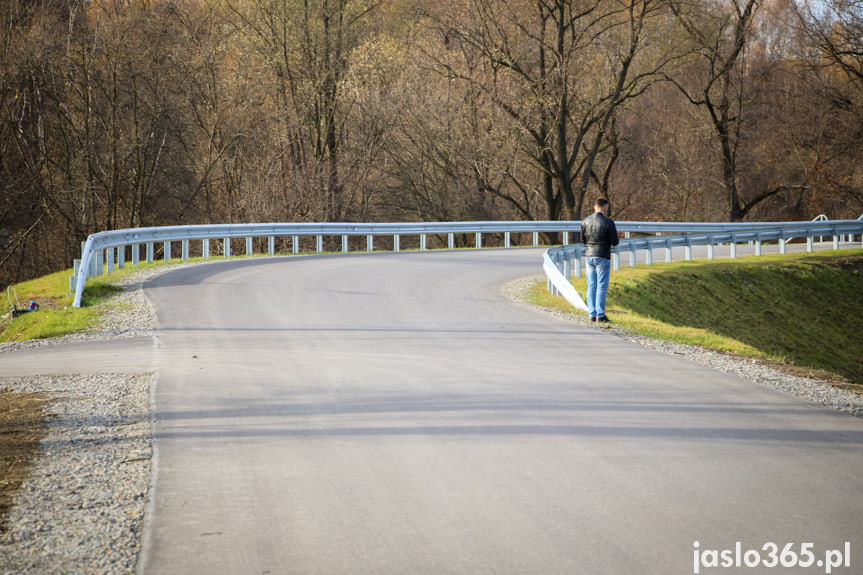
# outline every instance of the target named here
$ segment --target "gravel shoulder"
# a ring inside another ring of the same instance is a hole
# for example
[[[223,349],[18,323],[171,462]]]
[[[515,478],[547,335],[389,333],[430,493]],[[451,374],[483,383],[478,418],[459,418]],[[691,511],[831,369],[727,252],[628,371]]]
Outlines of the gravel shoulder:
[[[49,428],[29,477],[20,490],[8,519],[9,530],[0,535],[0,574],[120,574],[136,572],[151,480],[152,439],[151,374],[75,374],[50,377],[0,378],[0,389],[24,393],[39,392],[53,399],[46,408]],[[684,357],[720,371],[857,416],[863,416],[863,397],[821,381],[789,375],[752,360],[735,358],[709,350],[663,342],[635,335],[613,326],[592,326],[580,315],[542,308],[550,314],[587,326],[611,337],[620,337],[661,352]],[[18,349],[51,346],[74,341],[130,337],[153,336],[156,318],[140,287],[147,279],[170,268],[166,267],[134,274],[124,279],[125,290],[105,304],[105,318],[98,332],[55,339],[0,345],[0,354]],[[510,282],[503,290],[506,297],[523,302],[529,289],[540,275]]]
[[[39,393],[52,400],[46,404],[47,435],[9,514],[7,531],[0,533],[0,571],[3,575],[84,574],[124,574],[136,571],[151,474],[152,436],[150,390],[153,374],[75,374],[19,378],[0,378],[0,389],[22,393]],[[0,344],[0,362],[3,353],[21,349],[49,347],[67,343],[154,335],[155,316],[141,289],[142,282],[167,268],[136,273],[123,282],[125,289],[106,304],[103,320],[99,331],[53,339]]]

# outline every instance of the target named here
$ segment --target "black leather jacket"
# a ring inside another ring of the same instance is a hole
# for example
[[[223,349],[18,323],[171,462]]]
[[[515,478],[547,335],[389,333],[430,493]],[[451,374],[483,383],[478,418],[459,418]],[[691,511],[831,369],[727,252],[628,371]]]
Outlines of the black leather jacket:
[[[611,247],[618,245],[619,241],[618,235],[614,221],[606,216],[601,212],[597,212],[582,220],[581,226],[582,234],[582,240],[585,245],[585,257],[599,257],[607,259],[611,259]]]

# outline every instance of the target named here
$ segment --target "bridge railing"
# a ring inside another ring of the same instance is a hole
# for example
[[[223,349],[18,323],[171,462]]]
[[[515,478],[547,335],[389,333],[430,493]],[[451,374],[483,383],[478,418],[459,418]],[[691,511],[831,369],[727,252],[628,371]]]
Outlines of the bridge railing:
[[[785,254],[787,243],[793,239],[805,238],[808,253],[812,251],[816,238],[832,237],[833,249],[839,249],[840,240],[853,244],[855,235],[861,235],[861,247],[863,247],[863,216],[857,220],[840,220],[830,221],[822,219],[810,222],[727,223],[723,224],[617,222],[617,229],[628,236],[612,249],[612,266],[614,270],[620,270],[620,258],[628,253],[630,266],[636,266],[636,255],[639,250],[644,250],[647,265],[653,264],[653,250],[664,248],[667,262],[672,262],[672,249],[683,247],[686,261],[692,259],[692,246],[707,246],[708,259],[715,259],[715,246],[728,243],[731,258],[737,257],[737,244],[752,244],[755,248],[755,256],[761,256],[764,242],[778,242],[780,254]],[[543,267],[547,276],[549,290],[566,298],[574,307],[587,311],[587,306],[570,282],[572,274],[581,277],[585,246],[581,244],[572,244],[548,249],[544,254]],[[633,231],[660,234],[652,237],[629,237]]]
[[[267,253],[275,254],[275,237],[291,237],[292,252],[299,253],[300,239],[311,236],[316,238],[316,252],[323,252],[323,237],[341,237],[342,252],[349,252],[349,236],[366,236],[366,251],[375,251],[374,240],[380,236],[392,236],[393,251],[400,251],[400,237],[405,236],[419,236],[419,250],[426,250],[428,235],[447,236],[447,249],[455,249],[455,235],[474,234],[476,248],[482,248],[483,234],[503,234],[503,247],[510,248],[512,234],[532,234],[532,245],[538,246],[541,232],[563,233],[563,244],[569,244],[570,236],[575,240],[580,232],[580,221],[519,221],[514,222],[362,223],[277,223],[173,226],[115,230],[92,234],[83,245],[81,259],[75,261],[75,271],[70,283],[70,289],[75,292],[74,306],[79,308],[87,279],[126,265],[126,251],[130,252],[133,266],[141,262],[141,248],[145,251],[144,259],[149,262],[154,261],[156,244],[162,243],[164,260],[172,260],[172,244],[180,242],[182,259],[189,259],[191,241],[202,241],[201,253],[204,258],[211,258],[211,241],[219,241],[223,257],[232,257],[231,239],[245,238],[245,255],[253,255],[254,238],[267,238]],[[748,234],[760,234],[761,241],[805,236],[810,238],[837,234],[863,234],[863,221],[848,221],[791,223],[711,224],[636,222],[617,222],[620,232],[662,234],[658,237],[627,239],[621,243],[632,251],[650,246],[669,246],[678,241],[665,234],[685,234],[691,246],[700,241],[721,243],[750,241]],[[560,262],[559,274],[563,277],[567,261],[571,262],[578,244],[565,246],[544,256]],[[549,278],[551,289],[561,290],[564,280]]]

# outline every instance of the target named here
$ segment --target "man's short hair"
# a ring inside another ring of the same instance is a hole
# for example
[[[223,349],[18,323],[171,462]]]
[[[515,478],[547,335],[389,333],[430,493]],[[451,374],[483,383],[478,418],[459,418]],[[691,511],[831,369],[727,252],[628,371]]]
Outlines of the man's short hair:
[[[608,199],[604,197],[598,197],[595,203],[595,206],[601,209],[602,209],[610,205],[610,203]]]

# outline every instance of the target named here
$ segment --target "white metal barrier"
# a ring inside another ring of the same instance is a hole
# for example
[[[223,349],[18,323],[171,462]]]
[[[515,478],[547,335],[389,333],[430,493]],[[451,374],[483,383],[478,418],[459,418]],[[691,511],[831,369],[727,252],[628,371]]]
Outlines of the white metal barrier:
[[[631,267],[636,265],[636,251],[645,249],[647,265],[652,265],[653,249],[665,249],[666,261],[671,263],[673,247],[685,247],[685,260],[692,259],[692,247],[697,245],[708,246],[708,259],[714,259],[714,247],[721,244],[729,244],[731,258],[736,257],[736,246],[740,243],[754,243],[756,256],[761,256],[763,242],[774,241],[778,242],[780,253],[785,254],[787,241],[794,238],[806,238],[808,252],[812,251],[815,237],[832,236],[833,249],[839,249],[840,238],[848,238],[848,243],[854,243],[854,235],[861,235],[861,247],[863,247],[863,216],[857,220],[835,220],[817,219],[811,222],[790,222],[718,224],[676,223],[659,224],[628,222],[617,222],[618,231],[625,232],[628,239],[624,239],[612,249],[612,265],[614,270],[620,270],[620,254],[629,253]],[[553,293],[561,295],[575,307],[586,311],[587,307],[570,282],[572,272],[580,278],[584,253],[584,244],[573,244],[549,249],[545,252],[543,265],[548,279],[548,289]],[[662,233],[655,237],[628,238],[631,231]]]
[[[115,265],[124,267],[128,246],[133,264],[141,263],[140,247],[144,245],[146,261],[153,262],[156,244],[162,243],[165,260],[173,258],[172,243],[181,243],[183,260],[189,257],[191,241],[201,241],[203,258],[211,257],[212,240],[220,242],[222,257],[234,256],[231,241],[235,238],[245,238],[245,255],[253,255],[254,238],[267,238],[268,253],[275,254],[275,237],[290,237],[292,253],[299,253],[300,240],[304,237],[316,237],[316,252],[323,252],[323,237],[328,236],[341,236],[343,253],[348,251],[350,236],[366,236],[366,251],[373,251],[375,236],[392,236],[394,251],[401,251],[401,236],[420,236],[420,249],[426,249],[428,235],[446,235],[448,249],[455,248],[455,234],[472,234],[475,239],[475,247],[482,248],[483,234],[502,233],[504,247],[511,247],[511,235],[517,233],[532,234],[532,245],[538,246],[540,232],[562,232],[565,244],[571,232],[580,230],[580,221],[543,222],[522,221],[512,222],[372,223],[277,223],[174,226],[127,229],[102,232],[91,235],[83,245],[81,259],[75,261],[75,271],[70,283],[70,289],[75,292],[74,307],[80,307],[84,288],[87,278],[113,271]]]
[[[172,244],[180,242],[182,259],[189,259],[191,241],[202,241],[201,251],[204,258],[211,257],[212,240],[220,241],[222,257],[233,256],[231,239],[245,237],[245,255],[253,255],[254,238],[267,238],[267,253],[275,255],[275,237],[291,237],[292,253],[299,253],[300,237],[316,237],[316,252],[323,252],[323,236],[341,236],[342,252],[348,252],[349,236],[366,236],[366,251],[373,251],[375,236],[393,236],[393,251],[400,251],[400,236],[420,236],[420,250],[427,249],[427,235],[447,235],[447,249],[454,249],[454,234],[474,234],[476,248],[482,248],[483,234],[502,233],[504,247],[511,248],[511,233],[532,234],[532,245],[538,246],[540,232],[562,233],[564,245],[580,233],[580,221],[521,221],[511,222],[371,223],[279,223],[176,226],[127,229],[102,232],[89,236],[83,246],[81,259],[75,261],[75,273],[69,285],[75,293],[74,306],[79,308],[87,278],[124,266],[128,247],[134,266],[141,262],[140,248],[144,245],[146,261],[153,262],[156,243],[162,243],[165,260],[173,258]],[[733,249],[737,242],[755,241],[759,251],[762,241],[779,240],[784,254],[784,241],[796,237],[807,237],[810,243],[815,236],[834,236],[834,243],[838,244],[838,234],[863,234],[863,220],[747,224],[640,222],[617,222],[618,230],[625,233],[648,233],[661,235],[623,240],[614,251],[615,269],[619,269],[619,254],[628,250],[633,262],[636,250],[666,247],[669,260],[671,248],[676,245],[687,245],[687,259],[691,245],[707,245],[712,258],[712,246],[721,243],[730,243]],[[567,294],[569,282],[563,275],[564,267],[569,266],[579,249],[579,244],[557,248],[546,253],[543,265],[549,277],[550,289]]]

